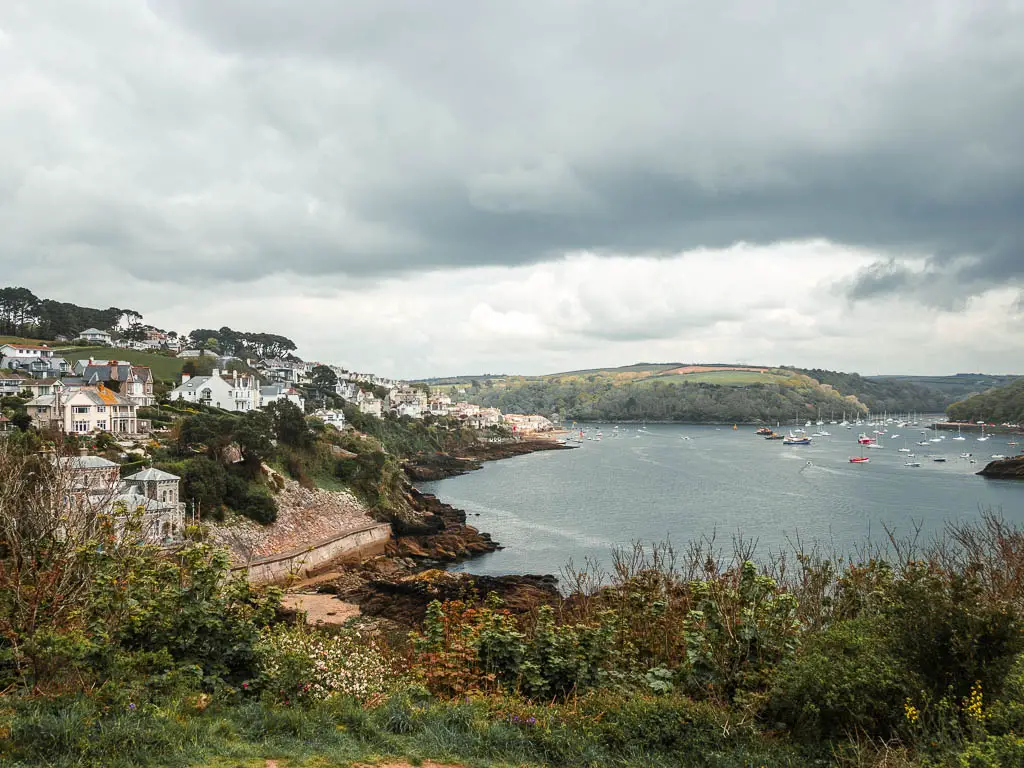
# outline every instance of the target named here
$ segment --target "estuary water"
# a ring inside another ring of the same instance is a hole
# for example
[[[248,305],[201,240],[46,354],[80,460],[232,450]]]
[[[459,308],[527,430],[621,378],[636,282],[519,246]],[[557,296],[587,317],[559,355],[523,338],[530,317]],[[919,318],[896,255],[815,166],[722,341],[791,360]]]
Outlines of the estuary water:
[[[916,443],[934,436],[920,434],[921,427],[892,428],[878,439],[883,448],[863,451],[857,443],[858,429],[826,424],[831,437],[816,437],[810,446],[786,446],[754,435],[751,426],[738,429],[680,425],[587,425],[588,432],[603,431],[602,440],[585,440],[574,450],[542,452],[485,464],[484,469],[419,487],[466,511],[470,524],[491,534],[505,549],[457,565],[453,568],[479,574],[557,573],[570,559],[579,566],[588,556],[608,567],[613,547],[668,539],[677,546],[712,532],[726,548],[735,533],[759,541],[758,552],[785,547],[792,537],[822,542],[848,553],[869,538],[881,540],[885,524],[907,534],[917,522],[926,538],[942,531],[945,522],[977,518],[980,509],[992,508],[1017,523],[1024,523],[1024,482],[987,480],[974,474],[996,454],[1014,455],[1021,447],[1009,446],[1005,435],[978,442],[974,436],[921,446]],[[906,467],[907,454],[897,451],[906,445],[922,466]],[[850,464],[850,456],[868,455],[869,464]],[[965,452],[973,453],[977,464],[958,457]],[[935,455],[947,457],[945,464],[933,461]]]

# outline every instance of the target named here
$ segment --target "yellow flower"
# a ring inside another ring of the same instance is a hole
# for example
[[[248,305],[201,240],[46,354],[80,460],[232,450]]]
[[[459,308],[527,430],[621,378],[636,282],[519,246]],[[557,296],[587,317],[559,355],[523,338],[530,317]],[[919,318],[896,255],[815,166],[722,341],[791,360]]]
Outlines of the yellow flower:
[[[984,720],[982,687],[980,681],[976,681],[971,690],[970,694],[964,701],[964,709],[966,714],[969,718],[979,722]]]
[[[919,710],[912,704],[910,699],[908,697],[905,701],[905,717],[907,721],[913,724],[916,724],[919,718],[920,714]]]

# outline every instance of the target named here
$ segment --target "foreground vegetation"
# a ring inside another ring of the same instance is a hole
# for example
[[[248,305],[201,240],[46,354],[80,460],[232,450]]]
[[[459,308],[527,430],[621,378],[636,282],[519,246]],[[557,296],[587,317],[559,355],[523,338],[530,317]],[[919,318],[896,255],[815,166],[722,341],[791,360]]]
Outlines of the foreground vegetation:
[[[462,600],[430,605],[425,623],[409,636],[358,625],[331,633],[294,624],[278,611],[280,593],[228,576],[226,557],[193,529],[183,547],[169,554],[135,540],[133,510],[117,510],[113,516],[80,515],[66,505],[74,479],[16,438],[0,444],[0,730],[0,765],[244,765],[249,758],[294,759],[296,764],[341,765],[387,755],[485,765],[917,766],[1021,765],[1024,753],[1024,629],[1020,586],[1024,577],[1024,533],[988,514],[974,524],[951,527],[943,541],[924,550],[893,537],[889,547],[846,559],[811,551],[763,560],[741,542],[726,556],[709,540],[679,552],[667,546],[619,551],[611,574],[569,567],[563,575],[567,599],[515,615],[492,596],[467,593]]]

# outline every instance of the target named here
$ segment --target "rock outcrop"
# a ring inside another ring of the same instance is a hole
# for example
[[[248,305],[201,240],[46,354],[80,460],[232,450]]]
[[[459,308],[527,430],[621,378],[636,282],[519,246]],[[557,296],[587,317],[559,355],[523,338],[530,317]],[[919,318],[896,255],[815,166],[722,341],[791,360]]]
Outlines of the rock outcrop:
[[[1024,455],[992,461],[976,474],[989,478],[1002,479],[1024,479]]]
[[[462,450],[459,457],[438,453],[417,456],[404,462],[403,467],[408,477],[415,481],[431,481],[459,475],[481,468],[482,462],[514,457],[540,451],[557,450],[571,450],[572,446],[565,445],[554,440],[537,438],[507,443],[480,443]]]
[[[561,599],[554,577],[526,575],[491,577],[433,569],[394,579],[379,579],[366,582],[357,593],[347,598],[358,603],[364,615],[384,618],[408,626],[416,626],[423,622],[427,607],[432,601],[461,600],[472,602],[482,602],[492,592],[502,598],[504,607],[515,613],[526,613],[543,604],[556,605]]]

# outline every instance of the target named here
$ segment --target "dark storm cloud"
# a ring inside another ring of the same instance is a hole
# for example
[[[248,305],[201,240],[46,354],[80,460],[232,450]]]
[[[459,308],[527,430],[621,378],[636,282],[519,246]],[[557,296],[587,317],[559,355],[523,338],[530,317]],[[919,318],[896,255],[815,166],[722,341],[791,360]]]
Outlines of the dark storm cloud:
[[[0,160],[1,217],[19,254],[58,260],[83,247],[146,279],[162,279],[157,265],[177,264],[177,279],[245,280],[271,273],[374,275],[457,266],[531,263],[568,251],[671,253],[694,247],[815,238],[928,258],[919,273],[883,258],[846,286],[852,299],[916,291],[929,301],[947,305],[961,293],[1024,277],[1024,11],[1010,2],[854,3],[650,2],[441,3],[311,0],[151,0],[146,11],[134,2],[83,3],[68,8],[44,1],[0,14],[0,57],[13,106],[0,114],[10,156]]]

